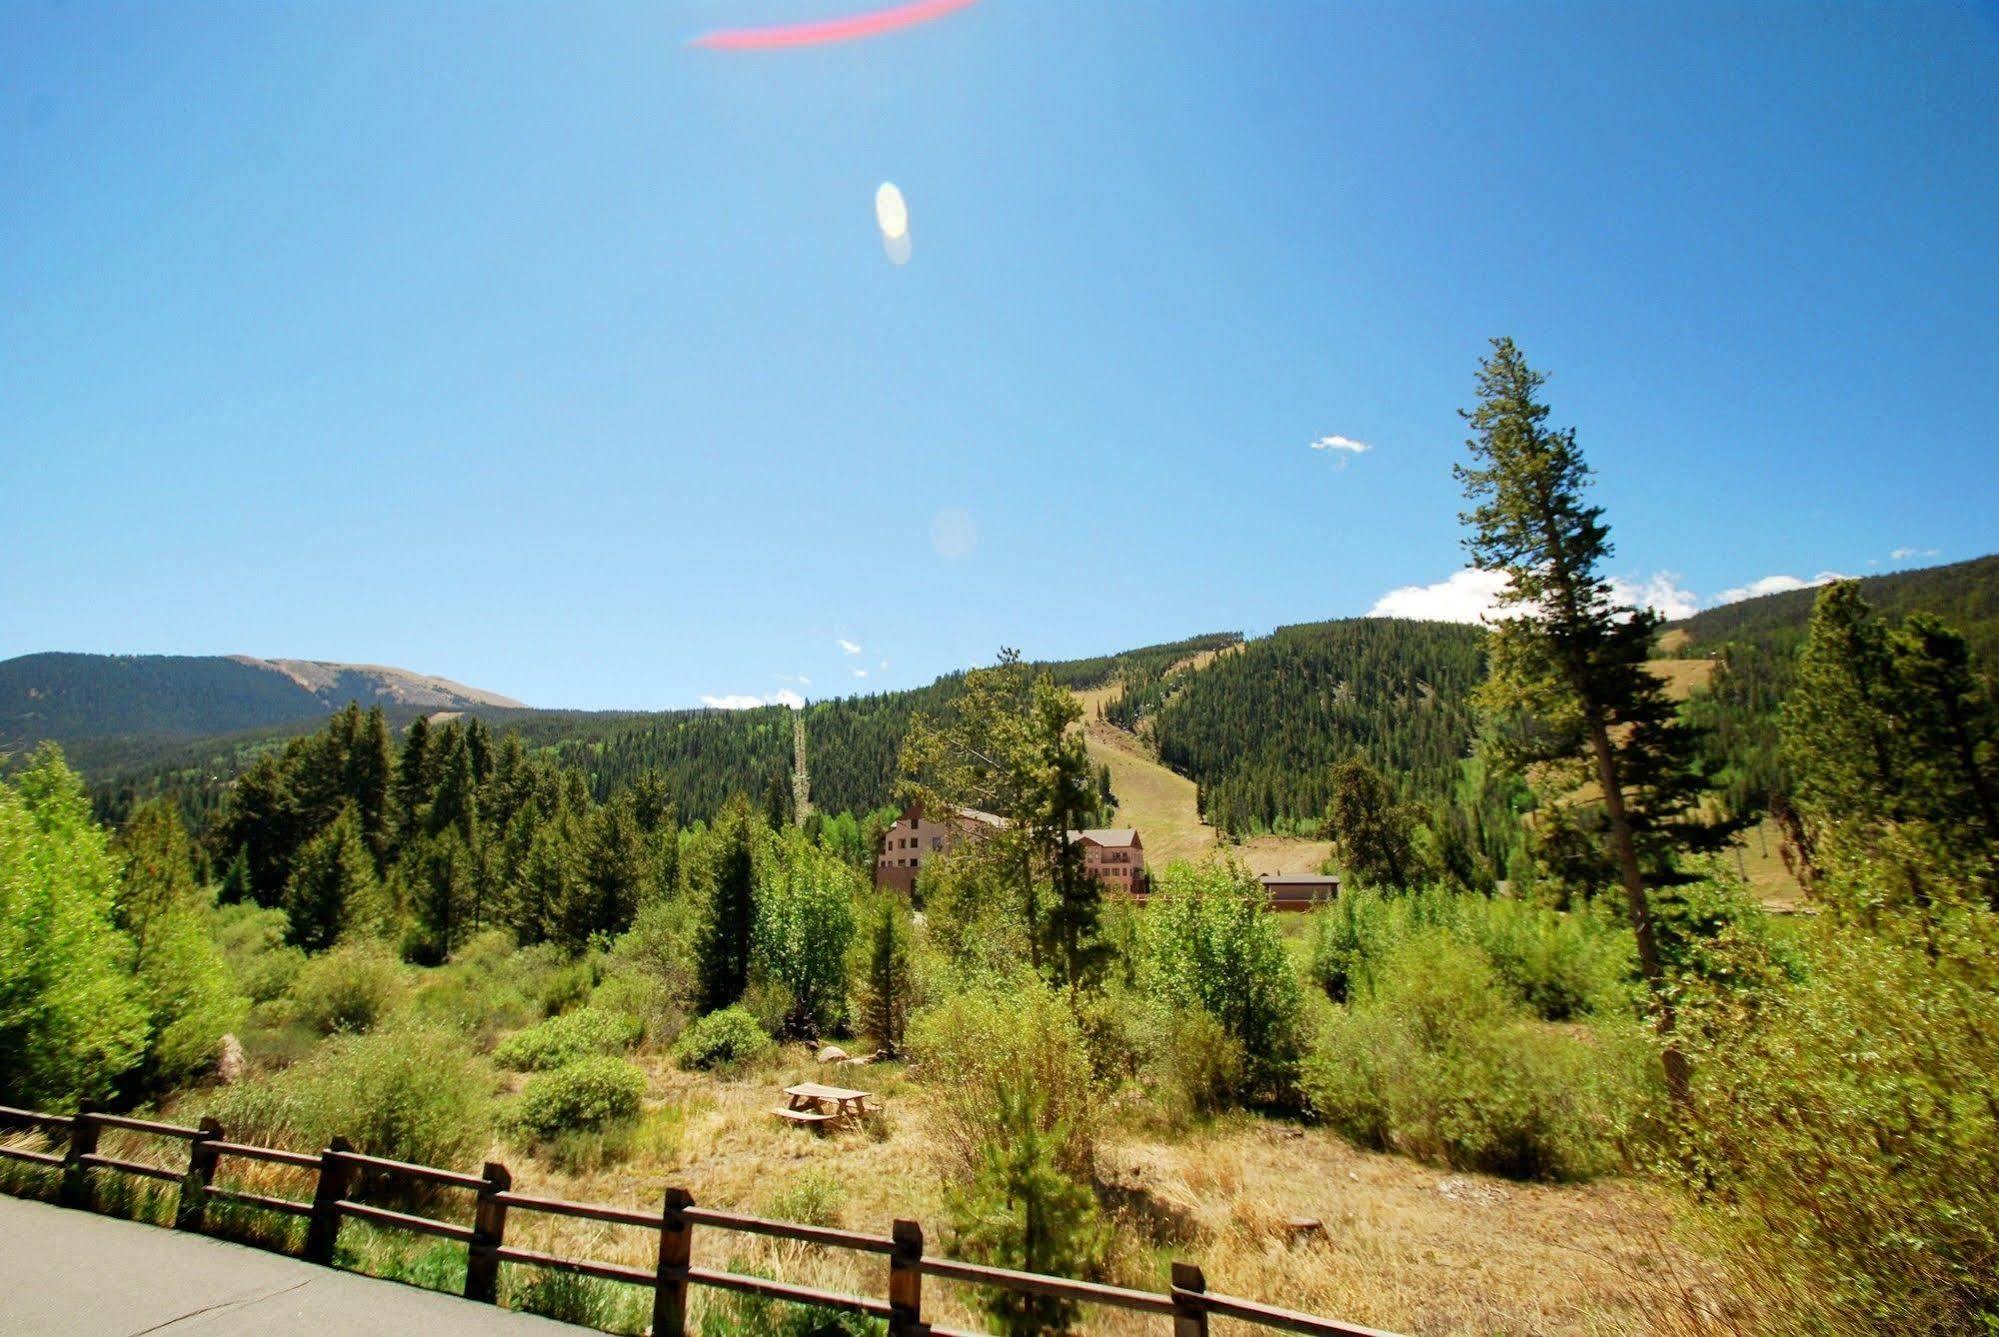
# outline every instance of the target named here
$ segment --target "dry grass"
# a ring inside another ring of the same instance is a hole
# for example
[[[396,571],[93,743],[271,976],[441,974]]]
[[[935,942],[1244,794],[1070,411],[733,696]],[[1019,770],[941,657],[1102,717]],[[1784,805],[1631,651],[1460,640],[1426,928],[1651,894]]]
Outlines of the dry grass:
[[[1215,1289],[1414,1334],[1639,1332],[1667,1274],[1691,1269],[1687,1257],[1662,1242],[1669,1222],[1665,1200],[1633,1185],[1539,1186],[1438,1172],[1397,1157],[1357,1152],[1333,1134],[1241,1115],[1176,1140],[1136,1130],[1111,1131],[1102,1154],[1104,1199],[1118,1226],[1115,1281],[1162,1289],[1173,1257],[1200,1261]],[[704,1205],[761,1213],[779,1212],[801,1184],[834,1185],[840,1226],[884,1235],[898,1216],[922,1221],[935,1249],[943,1249],[943,1185],[929,1134],[926,1086],[895,1065],[842,1069],[835,1080],[879,1094],[888,1109],[884,1128],[819,1135],[772,1119],[782,1086],[823,1073],[795,1047],[771,1068],[729,1080],[681,1073],[651,1061],[654,1107],[675,1110],[679,1132],[614,1169],[572,1176],[501,1150],[523,1191],[654,1210],[667,1183],[685,1186]],[[697,1233],[696,1260],[857,1293],[883,1294],[885,1271],[876,1259],[706,1230]],[[509,1226],[527,1246],[649,1266],[654,1242],[647,1232],[522,1216]],[[969,1294],[932,1282],[925,1306],[939,1323],[980,1327]],[[1136,1315],[1091,1314],[1086,1331],[1123,1334],[1157,1330]],[[1316,1218],[1324,1230],[1295,1240],[1291,1218]]]
[[[1411,1334],[1535,1333],[1600,1335],[1660,1331],[1686,1317],[1680,1299],[1704,1269],[1669,1236],[1670,1204],[1662,1194],[1633,1184],[1531,1185],[1430,1169],[1396,1156],[1358,1152],[1330,1132],[1237,1114],[1177,1137],[1135,1126],[1110,1128],[1100,1152],[1100,1196],[1116,1229],[1112,1280],[1163,1289],[1171,1259],[1199,1261],[1213,1289]],[[945,1251],[943,1183],[930,1136],[927,1083],[895,1063],[843,1068],[833,1080],[872,1091],[886,1104],[887,1118],[876,1128],[818,1135],[771,1117],[784,1085],[827,1073],[796,1045],[763,1069],[731,1078],[678,1072],[660,1055],[641,1055],[650,1080],[646,1129],[626,1163],[572,1174],[501,1144],[488,1153],[512,1167],[518,1191],[656,1212],[667,1184],[687,1187],[701,1205],[795,1218],[801,1196],[829,1207],[831,1223],[884,1236],[898,1216],[923,1222],[934,1250]],[[861,1294],[885,1294],[885,1265],[876,1258],[700,1228],[695,1262]],[[509,1218],[509,1243],[553,1253],[651,1267],[657,1238],[648,1230],[519,1212]],[[232,1160],[219,1182],[297,1198],[310,1197],[309,1174]],[[926,1289],[926,1312],[938,1323],[982,1328],[973,1295],[934,1281]],[[1157,1324],[1119,1311],[1086,1314],[1084,1331],[1112,1334],[1156,1333]],[[176,1159],[181,1150],[107,1134],[107,1151]],[[455,1220],[467,1215],[459,1194],[425,1209]]]
[[[1697,691],[1705,689],[1713,677],[1717,661],[1707,659],[1657,659],[1647,661],[1646,669],[1665,682],[1668,697],[1675,701],[1684,701]]]

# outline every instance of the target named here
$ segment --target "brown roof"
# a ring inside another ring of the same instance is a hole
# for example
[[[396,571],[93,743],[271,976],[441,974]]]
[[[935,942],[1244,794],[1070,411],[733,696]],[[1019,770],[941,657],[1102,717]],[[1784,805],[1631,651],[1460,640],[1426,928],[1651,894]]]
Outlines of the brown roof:
[[[1264,886],[1311,886],[1315,887],[1328,886],[1336,887],[1340,885],[1340,877],[1335,874],[1262,874],[1257,878]]]
[[[1070,831],[1068,835],[1071,841],[1087,841],[1103,847],[1122,848],[1140,845],[1138,833],[1134,828],[1110,828]]]

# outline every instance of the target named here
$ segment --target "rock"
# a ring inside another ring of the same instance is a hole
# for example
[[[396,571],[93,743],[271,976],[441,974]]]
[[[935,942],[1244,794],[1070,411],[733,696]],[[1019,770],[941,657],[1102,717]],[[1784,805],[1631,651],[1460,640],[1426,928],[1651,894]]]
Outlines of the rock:
[[[1475,1205],[1488,1206],[1503,1202],[1507,1196],[1505,1190],[1493,1184],[1483,1183],[1468,1177],[1454,1175],[1445,1177],[1436,1184],[1436,1191],[1442,1196],[1453,1201]]]
[[[225,1086],[240,1081],[247,1073],[247,1059],[240,1041],[232,1034],[225,1034],[220,1040],[217,1064],[217,1077]]]
[[[842,1063],[848,1061],[849,1056],[840,1046],[828,1045],[818,1051],[817,1061],[822,1064]]]

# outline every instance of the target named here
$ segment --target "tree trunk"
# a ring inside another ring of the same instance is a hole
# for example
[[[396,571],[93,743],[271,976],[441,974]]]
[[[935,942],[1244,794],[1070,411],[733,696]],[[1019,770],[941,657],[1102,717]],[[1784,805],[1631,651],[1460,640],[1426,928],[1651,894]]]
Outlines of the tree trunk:
[[[1684,1107],[1690,1099],[1690,1071],[1688,1061],[1673,1039],[1676,1018],[1658,949],[1648,897],[1634,837],[1625,806],[1614,750],[1600,709],[1589,707],[1589,735],[1610,824],[1611,840],[1626,894],[1629,914],[1637,944],[1641,970],[1656,1002],[1655,1029],[1664,1042],[1662,1061],[1669,1095],[1676,1107]]]

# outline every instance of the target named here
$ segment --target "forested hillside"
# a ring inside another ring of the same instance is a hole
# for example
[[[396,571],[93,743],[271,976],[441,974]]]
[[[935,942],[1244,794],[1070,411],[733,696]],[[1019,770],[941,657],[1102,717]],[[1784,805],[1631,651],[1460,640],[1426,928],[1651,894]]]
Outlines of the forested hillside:
[[[1718,766],[1723,800],[1731,812],[1751,816],[1789,798],[1793,783],[1779,750],[1778,710],[1794,684],[1798,650],[1805,640],[1819,589],[1811,588],[1760,597],[1708,610],[1665,628],[1679,655],[1718,658],[1719,666],[1707,694],[1697,695],[1688,706],[1690,717],[1711,730],[1705,745],[1708,759]],[[1970,561],[1861,579],[1861,594],[1883,619],[1893,624],[1918,611],[1938,616],[1962,633],[1977,665],[1989,674],[1999,665],[1999,555]]]
[[[318,723],[350,700],[414,711],[518,705],[507,698],[428,675],[378,666],[295,660],[268,661],[239,656],[116,655],[44,653],[0,661],[0,755],[23,751],[44,739],[72,745],[88,741],[122,740],[128,753],[167,743],[293,724]]]
[[[1464,625],[1381,619],[1351,619],[1281,628],[1198,670],[1140,687],[1158,703],[1146,721],[1163,761],[1200,784],[1206,821],[1237,833],[1319,822],[1331,795],[1330,768],[1356,753],[1399,781],[1407,798],[1430,801],[1452,791],[1474,738],[1469,695],[1484,673],[1481,629]],[[1106,714],[1128,716],[1130,709],[1113,706]]]
[[[708,820],[732,794],[743,793],[770,809],[787,803],[793,758],[791,712],[775,706],[743,711],[593,712],[497,708],[473,703],[462,709],[498,734],[517,734],[529,752],[582,774],[594,799],[602,803],[642,775],[655,776],[671,795],[683,820]],[[90,780],[99,817],[115,822],[150,797],[170,796],[191,826],[200,829],[216,811],[236,775],[325,718],[323,709],[310,718],[199,740],[153,734],[67,741],[64,747]],[[900,745],[915,714],[939,711],[957,694],[963,675],[951,674],[924,688],[814,702],[804,708],[814,803],[821,811],[865,813],[892,800]],[[1042,663],[1059,685],[1078,690],[1099,686],[1120,675],[1159,674],[1168,665],[1241,640],[1240,633],[1217,633],[1090,658]],[[384,712],[390,725],[400,729],[423,711],[392,706]]]

